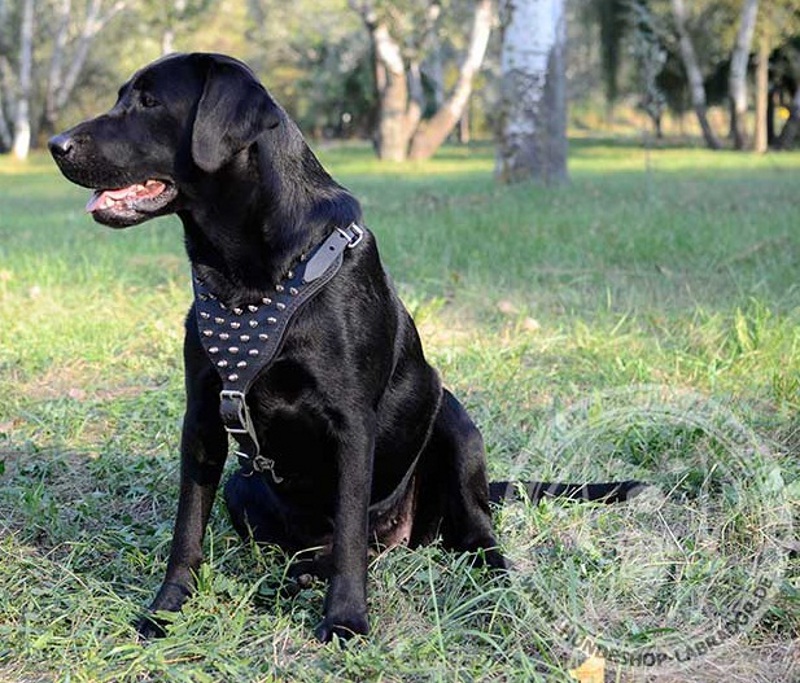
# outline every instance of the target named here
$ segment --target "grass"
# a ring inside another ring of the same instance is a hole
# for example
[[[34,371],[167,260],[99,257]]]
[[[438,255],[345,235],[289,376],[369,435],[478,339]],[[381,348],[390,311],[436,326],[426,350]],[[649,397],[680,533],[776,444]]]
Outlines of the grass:
[[[63,181],[43,155],[22,166],[0,158],[0,624],[0,680],[139,681],[417,681],[565,681],[581,655],[560,637],[577,623],[618,643],[624,638],[647,644],[678,635],[715,602],[721,614],[769,559],[778,568],[761,620],[684,668],[607,666],[607,681],[788,681],[800,679],[800,569],[769,541],[800,512],[800,245],[796,200],[800,153],[757,156],[682,149],[647,150],[621,143],[581,140],[572,144],[568,188],[495,187],[489,148],[449,149],[425,165],[379,165],[366,147],[322,149],[323,162],[359,197],[402,295],[419,323],[428,355],[483,429],[493,478],[523,472],[591,480],[622,473],[655,479],[669,500],[612,508],[560,505],[510,506],[497,517],[508,545],[536,589],[516,580],[503,586],[441,549],[393,550],[374,559],[370,574],[371,636],[342,649],[317,645],[310,635],[321,611],[323,586],[316,585],[289,599],[282,590],[287,559],[275,551],[241,545],[218,505],[212,520],[197,595],[174,621],[168,637],[143,648],[129,625],[160,584],[168,551],[177,489],[176,453],[183,403],[180,351],[183,314],[191,295],[179,224],[170,218],[118,233],[97,226],[81,212],[87,193]],[[685,406],[678,420],[659,412],[685,395],[702,396],[717,412]],[[731,447],[729,413],[759,448]],[[664,386],[675,392],[653,406],[638,385]]]

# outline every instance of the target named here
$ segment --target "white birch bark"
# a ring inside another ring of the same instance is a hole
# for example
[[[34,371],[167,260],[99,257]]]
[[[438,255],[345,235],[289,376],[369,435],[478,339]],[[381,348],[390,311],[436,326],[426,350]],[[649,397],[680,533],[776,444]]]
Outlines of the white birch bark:
[[[564,0],[508,0],[505,4],[504,30],[501,60],[502,75],[501,132],[497,150],[495,174],[500,182],[513,182],[526,179],[535,179],[546,183],[566,181],[566,120],[564,51],[566,39],[566,29]]]
[[[82,21],[76,21],[75,12],[70,0],[61,0],[54,47],[49,65],[44,120],[44,125],[53,131],[58,116],[71,97],[83,71],[93,43],[97,36],[108,23],[129,4],[129,0],[113,0],[106,8],[103,0],[90,0],[86,6],[86,13]],[[77,24],[80,26],[78,35],[71,42],[69,38],[69,27]]]
[[[14,130],[13,153],[16,158],[22,160],[26,159],[30,150],[31,138],[30,105],[32,78],[32,62],[34,19],[34,0],[24,0],[20,36],[19,94],[14,124]]]
[[[703,133],[707,146],[712,149],[719,149],[720,145],[708,122],[707,113],[707,103],[702,74],[690,36],[686,27],[687,14],[683,0],[672,0],[673,15],[679,38],[679,49],[684,67],[686,71],[690,86],[690,93],[692,105]]]
[[[731,101],[731,129],[736,149],[741,149],[745,147],[747,138],[745,124],[747,109],[747,68],[751,46],[757,19],[759,0],[744,0],[739,27],[731,57],[729,77],[729,93]]]

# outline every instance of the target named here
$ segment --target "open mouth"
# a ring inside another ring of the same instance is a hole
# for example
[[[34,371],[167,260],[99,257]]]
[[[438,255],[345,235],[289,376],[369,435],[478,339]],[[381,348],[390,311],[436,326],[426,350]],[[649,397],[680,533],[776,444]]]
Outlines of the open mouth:
[[[98,222],[115,227],[123,227],[136,224],[154,216],[168,213],[168,206],[175,199],[177,192],[175,186],[168,182],[154,179],[149,179],[142,183],[136,183],[126,187],[114,189],[96,189],[86,205],[86,209]]]

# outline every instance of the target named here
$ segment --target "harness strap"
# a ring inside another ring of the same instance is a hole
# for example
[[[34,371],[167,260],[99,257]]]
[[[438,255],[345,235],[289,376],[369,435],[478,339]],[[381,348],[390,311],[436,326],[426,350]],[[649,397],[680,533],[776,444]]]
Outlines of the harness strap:
[[[363,238],[363,229],[353,222],[345,229],[337,228],[274,288],[274,292],[258,301],[235,307],[228,307],[210,290],[195,272],[193,279],[197,322],[201,343],[219,373],[223,387],[220,393],[220,414],[226,430],[238,443],[236,453],[242,465],[256,472],[270,472],[276,484],[283,480],[274,472],[274,461],[262,454],[246,400],[247,392],[258,375],[273,362],[281,347],[294,315],[333,278],[342,266],[344,250],[357,246]]]

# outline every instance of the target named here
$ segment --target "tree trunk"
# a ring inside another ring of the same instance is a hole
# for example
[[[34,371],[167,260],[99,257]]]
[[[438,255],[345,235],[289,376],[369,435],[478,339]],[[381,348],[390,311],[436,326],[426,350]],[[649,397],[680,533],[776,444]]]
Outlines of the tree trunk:
[[[406,159],[408,144],[410,137],[407,115],[409,96],[405,67],[399,46],[393,39],[385,23],[376,23],[369,27],[377,60],[380,64],[383,84],[379,91],[380,111],[377,146],[379,159],[402,161]]]
[[[530,179],[546,183],[558,183],[567,181],[567,165],[565,59],[566,28],[564,0],[514,0],[504,3],[504,28],[501,61],[502,73],[501,131],[496,154],[495,176],[501,182],[507,183]]]
[[[768,72],[770,51],[770,40],[766,29],[760,37],[756,78],[756,121],[754,141],[754,150],[758,153],[765,153],[768,149],[768,140],[769,92],[769,85]]]
[[[466,109],[472,90],[473,80],[483,61],[491,32],[492,16],[492,0],[479,0],[475,11],[468,50],[460,69],[457,83],[450,96],[431,119],[418,128],[411,141],[409,157],[418,160],[430,158],[441,145],[456,125]]]
[[[369,0],[349,0],[349,6],[360,15],[369,32],[374,51],[376,82],[380,107],[376,146],[379,158],[396,161],[430,158],[457,124],[469,101],[474,77],[481,65],[485,54],[492,23],[492,0],[477,0],[470,41],[465,59],[461,65],[456,86],[448,99],[439,106],[431,119],[422,123],[424,103],[419,59],[404,59],[399,42],[390,32],[387,24],[379,18],[373,2]],[[435,20],[438,15],[438,6],[431,5],[426,21],[426,41],[435,41]]]
[[[69,28],[71,19],[71,0],[61,0],[60,7],[58,11],[57,24],[48,74],[44,111],[42,117],[42,130],[47,136],[55,132],[59,108],[58,103],[58,96],[59,90],[62,86],[62,75],[64,71],[65,49],[67,44]]]
[[[735,149],[744,149],[747,143],[746,124],[747,104],[747,70],[750,51],[753,35],[755,30],[759,0],[744,0],[739,28],[731,55],[731,60],[729,78],[729,89],[731,120],[731,132]]]
[[[83,71],[95,38],[114,16],[125,8],[130,0],[114,0],[103,13],[103,0],[90,0],[85,5],[85,16],[80,19],[76,19],[76,11],[69,0],[61,0],[60,4],[58,22],[48,73],[44,111],[42,115],[42,133],[47,136],[55,132],[58,117],[72,95]],[[68,50],[68,33],[70,24],[80,24],[80,33]]]
[[[30,111],[30,103],[32,79],[32,63],[34,20],[34,0],[25,0],[23,7],[23,13],[20,36],[20,56],[19,95],[14,125],[14,132],[13,151],[16,158],[22,160],[26,159],[30,150],[31,136]]]
[[[706,98],[702,75],[692,43],[686,25],[686,12],[683,0],[672,0],[672,9],[677,31],[679,36],[679,48],[682,61],[689,81],[692,105],[701,128],[705,142],[710,149],[720,149],[720,144],[708,122]]]

